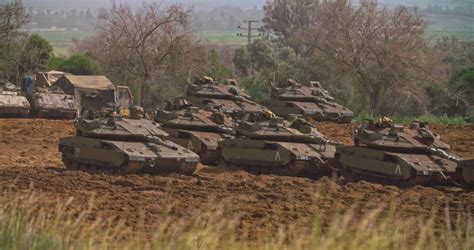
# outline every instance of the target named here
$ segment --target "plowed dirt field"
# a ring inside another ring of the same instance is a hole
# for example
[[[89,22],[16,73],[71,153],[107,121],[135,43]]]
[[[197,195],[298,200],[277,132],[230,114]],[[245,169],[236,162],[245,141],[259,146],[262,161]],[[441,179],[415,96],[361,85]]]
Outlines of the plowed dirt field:
[[[272,176],[255,176],[237,169],[228,169],[201,167],[198,173],[193,176],[174,175],[170,176],[132,175],[122,176],[99,172],[69,171],[64,168],[57,152],[57,144],[60,137],[73,134],[74,130],[71,121],[58,121],[15,119],[2,119],[0,123],[0,190],[10,190],[9,194],[20,195],[32,189],[45,205],[61,202],[73,197],[72,205],[79,208],[87,208],[91,199],[94,203],[94,214],[125,220],[130,225],[137,223],[141,217],[145,218],[145,226],[154,227],[164,215],[169,217],[184,218],[191,216],[198,210],[210,207],[219,207],[225,211],[224,215],[230,218],[237,218],[240,222],[239,227],[246,237],[253,238],[288,223],[300,222],[302,228],[310,224],[308,219],[317,214],[327,223],[334,213],[342,212],[347,209],[352,209],[356,212],[366,212],[385,203],[396,203],[400,216],[428,216],[433,212],[443,214],[446,206],[455,211],[473,212],[474,204],[474,192],[469,193],[458,187],[416,187],[405,189],[363,182],[339,185],[326,178],[315,180],[300,178]],[[453,146],[453,152],[463,157],[474,157],[474,127],[456,127],[434,126],[435,131],[439,132],[444,140]],[[328,123],[319,124],[320,130],[333,139],[350,144],[353,125],[339,125]]]

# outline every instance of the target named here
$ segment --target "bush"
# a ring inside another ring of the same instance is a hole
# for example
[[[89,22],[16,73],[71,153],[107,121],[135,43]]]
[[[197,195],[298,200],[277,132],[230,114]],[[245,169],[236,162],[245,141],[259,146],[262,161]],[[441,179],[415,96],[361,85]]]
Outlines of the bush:
[[[420,116],[404,116],[397,115],[388,117],[397,123],[408,124],[415,120],[425,121],[431,124],[454,125],[466,125],[469,121],[461,117],[448,117],[447,115],[441,116],[424,115]],[[361,122],[367,119],[371,119],[376,120],[380,118],[380,116],[374,116],[366,112],[362,112],[357,114],[355,118],[356,121]]]
[[[97,63],[90,57],[86,55],[82,54],[76,54],[67,59],[62,58],[58,57],[51,57],[48,63],[49,68],[66,72],[77,75],[96,75],[100,73],[99,67]]]

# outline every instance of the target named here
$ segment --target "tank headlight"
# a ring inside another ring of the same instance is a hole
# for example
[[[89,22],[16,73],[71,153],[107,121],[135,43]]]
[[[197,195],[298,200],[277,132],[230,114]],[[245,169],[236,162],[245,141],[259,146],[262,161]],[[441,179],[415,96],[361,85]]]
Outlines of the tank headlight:
[[[311,160],[310,159],[310,157],[308,156],[301,155],[297,155],[296,158],[296,160],[307,161]]]
[[[426,176],[431,175],[431,172],[429,171],[424,170],[426,171],[418,171],[418,175],[422,175]]]

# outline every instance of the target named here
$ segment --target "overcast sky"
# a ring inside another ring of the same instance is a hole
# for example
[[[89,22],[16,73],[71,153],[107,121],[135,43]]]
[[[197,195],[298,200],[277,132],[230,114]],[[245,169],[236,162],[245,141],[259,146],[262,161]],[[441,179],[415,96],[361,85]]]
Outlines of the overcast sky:
[[[36,8],[63,9],[81,9],[88,8],[95,9],[109,6],[112,0],[22,0],[26,5]],[[261,8],[267,0],[164,0],[165,3],[182,3],[188,6],[191,6],[197,9],[208,9],[223,6],[235,6],[247,9],[252,8]],[[449,2],[451,0],[379,0],[379,2],[389,5],[396,5],[400,4],[409,5],[420,5],[424,6],[430,2],[435,3]],[[143,2],[161,2],[161,0],[115,0],[118,2],[126,2],[135,6],[139,5]],[[9,1],[7,0],[0,0],[1,1]]]

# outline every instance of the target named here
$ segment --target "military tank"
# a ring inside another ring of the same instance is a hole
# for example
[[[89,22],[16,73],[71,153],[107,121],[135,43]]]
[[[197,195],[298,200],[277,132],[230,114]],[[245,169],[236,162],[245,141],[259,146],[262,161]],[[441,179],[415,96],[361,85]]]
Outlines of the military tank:
[[[199,154],[202,163],[209,165],[216,165],[220,159],[220,155],[217,147],[219,141],[233,137],[234,132],[233,128],[234,124],[230,117],[229,117],[219,110],[213,108],[201,109],[192,105],[185,100],[181,99],[175,101],[173,104],[169,103],[164,107],[157,111],[154,119],[162,125],[162,129],[169,134],[168,139]]]
[[[36,91],[32,93],[27,95],[27,98],[30,103],[31,109],[31,116],[35,118],[41,118],[64,119],[74,119],[78,111],[74,103],[74,96],[66,94],[60,91],[52,91],[45,89],[36,89]]]
[[[159,125],[152,121],[143,119],[143,109],[131,108],[131,118],[125,118],[113,114],[106,117],[93,117],[99,112],[91,112],[89,117],[79,117],[75,123],[76,131],[76,136],[61,138],[59,144],[59,150],[62,154],[63,163],[69,169],[75,170],[85,168],[93,168],[106,169],[122,173],[136,173],[165,174],[175,172],[187,175],[193,174],[199,162],[199,156],[191,151],[163,138],[169,135],[161,129]]]
[[[337,168],[344,177],[354,180],[363,180],[404,187],[416,185],[459,184],[458,164],[462,162],[460,158],[447,152],[449,145],[441,142],[439,136],[434,133],[427,127],[427,123],[416,121],[409,126],[397,125],[387,118],[383,118],[376,122],[369,120],[365,121],[354,133],[354,146],[338,147],[336,152]]]
[[[202,78],[196,78],[194,82],[187,85],[185,93],[185,99],[198,107],[203,108],[210,106],[219,106],[223,111],[225,113],[236,119],[240,119],[245,112],[267,112],[268,109],[263,106],[252,101],[249,95],[243,89],[238,87],[235,80],[229,79],[223,84],[219,84],[209,77],[204,77]]]
[[[287,84],[283,87],[272,86],[271,100],[265,102],[265,106],[277,115],[285,118],[292,114],[296,114],[304,116],[306,118],[321,121],[331,121],[341,123],[350,123],[354,115],[349,109],[339,104],[334,102],[334,98],[328,94],[328,92],[322,88],[319,82],[310,82],[309,86],[304,86],[290,79]]]
[[[292,176],[296,176],[317,177],[331,173],[331,166],[330,162],[334,157],[336,143],[328,140],[319,134],[312,133],[312,129],[305,128],[303,123],[297,124],[293,127],[286,124],[282,118],[276,117],[269,117],[264,114],[254,113],[246,113],[236,129],[236,138],[232,139],[227,139],[219,142],[219,147],[221,151],[221,161],[227,165],[235,165],[243,167],[248,171],[257,174],[272,174]]]
[[[468,160],[464,160],[459,163],[458,166],[459,175],[461,180],[461,184],[465,189],[470,191],[474,190],[474,159],[470,159]]]
[[[20,90],[14,85],[10,83],[7,83],[0,87],[0,117],[27,117],[30,111],[30,105],[26,97],[20,93]]]

